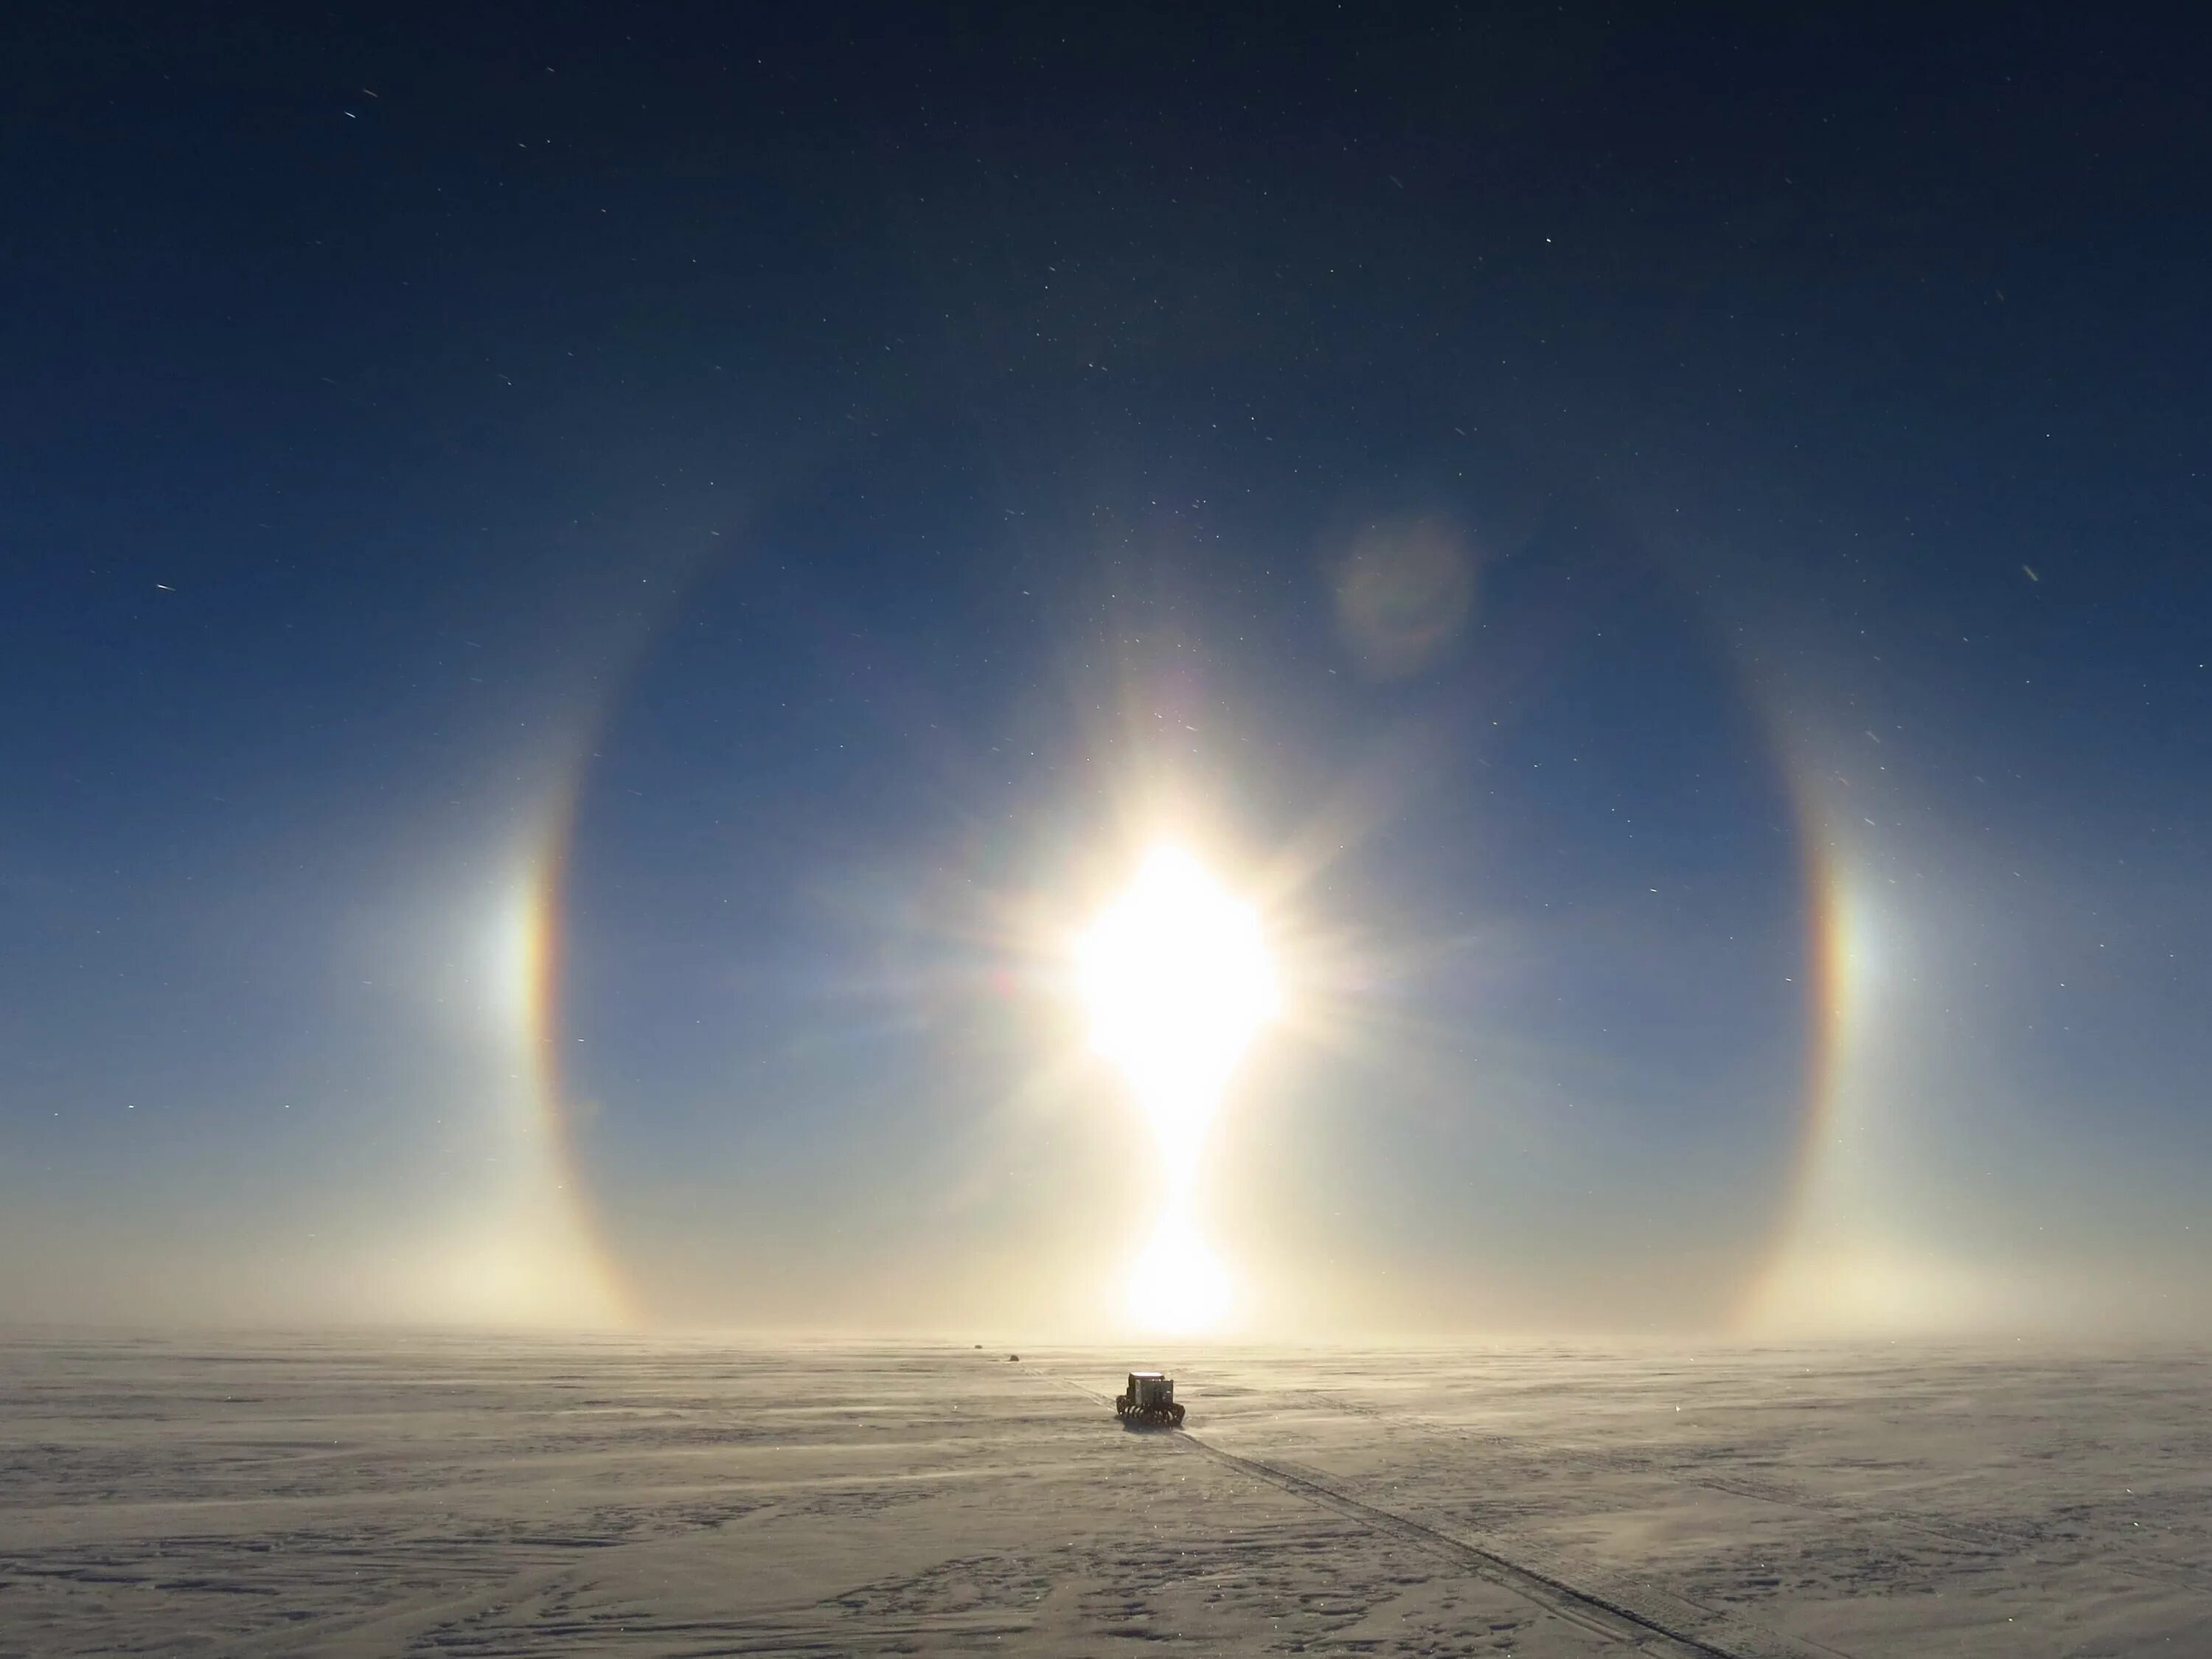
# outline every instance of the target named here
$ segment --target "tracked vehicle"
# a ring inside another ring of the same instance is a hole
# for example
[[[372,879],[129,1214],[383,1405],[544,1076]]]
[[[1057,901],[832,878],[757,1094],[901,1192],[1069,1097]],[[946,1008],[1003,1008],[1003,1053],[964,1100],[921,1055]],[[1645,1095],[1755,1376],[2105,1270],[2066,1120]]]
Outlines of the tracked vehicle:
[[[1186,1407],[1174,1400],[1174,1380],[1162,1372],[1134,1371],[1128,1374],[1127,1389],[1115,1402],[1116,1413],[1125,1423],[1150,1426],[1180,1427],[1184,1419]]]

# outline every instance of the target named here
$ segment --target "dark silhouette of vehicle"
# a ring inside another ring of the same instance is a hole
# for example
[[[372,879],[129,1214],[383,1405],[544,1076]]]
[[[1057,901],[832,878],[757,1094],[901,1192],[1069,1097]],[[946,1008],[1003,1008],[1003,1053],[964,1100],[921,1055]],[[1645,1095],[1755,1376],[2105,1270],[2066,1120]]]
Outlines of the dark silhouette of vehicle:
[[[1185,1417],[1185,1407],[1174,1400],[1174,1379],[1161,1372],[1133,1371],[1128,1374],[1127,1390],[1115,1402],[1116,1413],[1125,1423],[1152,1426],[1180,1427]]]

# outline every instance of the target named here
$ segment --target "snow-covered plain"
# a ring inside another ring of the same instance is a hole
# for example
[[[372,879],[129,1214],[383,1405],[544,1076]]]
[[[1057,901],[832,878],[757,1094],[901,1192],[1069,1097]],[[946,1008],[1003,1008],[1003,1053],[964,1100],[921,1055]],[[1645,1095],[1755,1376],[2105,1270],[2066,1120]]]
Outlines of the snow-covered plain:
[[[2200,1352],[1543,1349],[1073,1352],[910,1346],[774,1346],[498,1338],[92,1339],[18,1334],[0,1344],[0,1654],[695,1655],[972,1651],[1601,1655],[2212,1655],[2212,1361]],[[1101,1402],[1131,1364],[1171,1363],[1191,1413],[1186,1434],[1122,1431]]]

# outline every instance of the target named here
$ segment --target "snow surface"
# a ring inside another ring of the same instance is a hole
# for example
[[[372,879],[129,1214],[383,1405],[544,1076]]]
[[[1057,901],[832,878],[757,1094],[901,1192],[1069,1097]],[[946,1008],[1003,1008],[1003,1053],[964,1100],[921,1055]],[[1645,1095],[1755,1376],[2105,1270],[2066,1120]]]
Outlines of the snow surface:
[[[974,1651],[1771,1656],[2212,1656],[2212,1363],[2201,1352],[1544,1349],[1096,1351],[755,1345],[484,1338],[100,1339],[19,1334],[0,1346],[0,1654],[720,1655]],[[1165,1362],[1191,1412],[1187,1433],[1124,1431],[1105,1405],[1127,1369]]]

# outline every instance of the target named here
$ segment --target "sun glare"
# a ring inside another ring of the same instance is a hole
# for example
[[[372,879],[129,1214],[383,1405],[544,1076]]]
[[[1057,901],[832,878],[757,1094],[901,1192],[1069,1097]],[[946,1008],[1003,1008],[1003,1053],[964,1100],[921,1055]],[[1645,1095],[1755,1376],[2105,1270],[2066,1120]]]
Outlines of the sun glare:
[[[1139,1327],[1163,1332],[1197,1333],[1218,1326],[1230,1304],[1230,1285],[1225,1269],[1185,1212],[1171,1209],[1164,1217],[1154,1237],[1133,1266],[1127,1289],[1127,1310]]]
[[[1084,994],[1091,1016],[1091,1046],[1122,1069],[1150,1111],[1203,1109],[1218,1096],[1233,1066],[1276,1006],[1273,977],[1254,911],[1230,897],[1188,854],[1165,848],[1151,854],[1130,890],[1105,912],[1083,941],[1080,954]]]
[[[1078,965],[1094,1049],[1122,1070],[1160,1145],[1166,1180],[1164,1205],[1155,1238],[1136,1263],[1130,1286],[1129,1308],[1142,1324],[1156,1328],[1192,1331],[1218,1324],[1230,1302],[1227,1274],[1199,1237],[1192,1212],[1199,1154],[1234,1066],[1279,1006],[1276,982],[1255,912],[1229,896],[1188,853],[1164,848],[1149,855],[1128,891],[1109,906],[1079,944]]]

